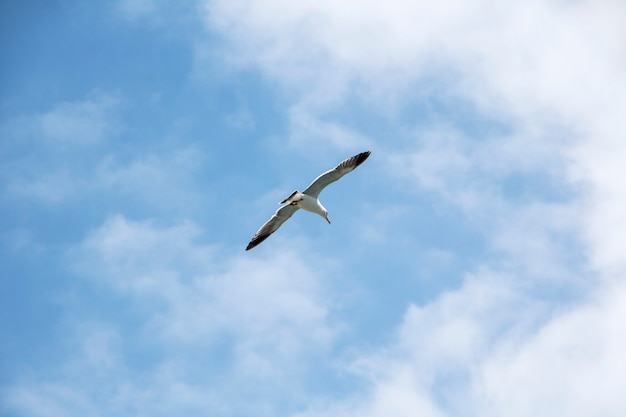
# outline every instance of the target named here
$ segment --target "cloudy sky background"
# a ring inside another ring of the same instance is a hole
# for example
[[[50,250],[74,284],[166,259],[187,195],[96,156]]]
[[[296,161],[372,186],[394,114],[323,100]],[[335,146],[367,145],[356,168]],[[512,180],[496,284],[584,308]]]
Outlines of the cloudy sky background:
[[[626,406],[626,256],[624,240],[626,233],[626,4],[621,1],[354,1],[214,0],[187,2],[136,0],[97,2],[33,0],[0,4],[0,233],[0,414],[8,416],[368,416],[621,416]],[[257,249],[243,251],[250,238],[286,196],[344,158],[371,149],[369,161],[320,195],[333,222],[330,226],[318,216],[300,212]]]

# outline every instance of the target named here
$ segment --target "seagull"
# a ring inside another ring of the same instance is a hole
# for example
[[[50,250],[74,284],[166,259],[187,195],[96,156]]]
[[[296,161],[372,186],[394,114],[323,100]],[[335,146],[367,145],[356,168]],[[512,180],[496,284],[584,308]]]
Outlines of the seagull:
[[[338,180],[346,174],[350,172],[363,163],[370,155],[371,151],[366,151],[358,154],[341,162],[334,168],[325,172],[317,177],[303,192],[295,191],[288,197],[278,204],[284,204],[275,213],[257,232],[246,247],[246,251],[255,247],[265,240],[273,233],[300,208],[317,214],[321,216],[330,224],[327,210],[319,201],[318,196],[325,187]]]

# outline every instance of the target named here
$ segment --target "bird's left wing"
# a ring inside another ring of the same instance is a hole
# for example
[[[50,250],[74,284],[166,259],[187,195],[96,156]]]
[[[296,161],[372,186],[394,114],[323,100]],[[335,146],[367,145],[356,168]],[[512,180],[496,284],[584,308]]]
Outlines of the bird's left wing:
[[[365,161],[370,156],[371,152],[367,151],[354,156],[343,161],[334,168],[320,175],[302,192],[311,196],[317,198],[321,191],[328,185],[336,181],[353,170]]]
[[[258,245],[266,239],[273,233],[287,220],[292,216],[294,212],[298,210],[298,207],[294,205],[285,205],[278,209],[275,213],[257,232],[251,240],[246,248],[246,251],[251,249]]]

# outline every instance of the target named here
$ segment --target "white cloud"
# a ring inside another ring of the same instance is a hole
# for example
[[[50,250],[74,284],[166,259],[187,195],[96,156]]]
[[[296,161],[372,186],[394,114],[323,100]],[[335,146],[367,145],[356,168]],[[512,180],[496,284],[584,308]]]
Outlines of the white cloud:
[[[57,103],[44,113],[24,115],[8,121],[3,128],[7,135],[7,147],[12,150],[15,157],[8,161],[2,172],[6,186],[6,192],[13,197],[24,197],[50,204],[59,204],[75,199],[95,184],[90,180],[94,151],[103,149],[111,139],[120,133],[123,127],[117,116],[122,102],[116,95],[100,92],[92,92],[83,100]]]
[[[196,180],[196,176],[205,161],[203,152],[193,148],[182,148],[167,152],[156,154],[137,155],[134,159],[122,161],[111,154],[101,158],[91,175],[89,186],[84,192],[106,192],[132,198],[142,203],[163,208],[174,208],[181,210],[191,207],[197,207],[198,196],[187,185],[193,184]]]
[[[122,15],[129,19],[136,19],[141,17],[148,16],[155,11],[155,2],[152,0],[120,0],[117,5],[119,10]]]
[[[308,109],[303,106],[298,106],[291,109],[290,118],[291,129],[290,138],[290,144],[296,148],[307,149],[308,152],[320,153],[329,147],[346,151],[371,148],[371,141],[361,133],[342,126],[340,124],[329,121],[325,121],[311,115]]]
[[[250,344],[278,351],[287,356],[311,346],[325,347],[330,341],[332,334],[326,323],[327,310],[322,301],[317,277],[298,257],[295,252],[287,250],[279,251],[270,259],[261,261],[247,258],[235,259],[229,262],[218,262],[216,252],[211,247],[195,244],[200,229],[190,223],[162,229],[151,222],[132,222],[119,215],[110,219],[89,237],[79,252],[81,268],[86,274],[98,277],[109,286],[140,301],[145,299],[157,304],[165,303],[166,309],[154,311],[153,325],[162,332],[164,338],[192,342],[211,343],[215,336],[224,332],[238,338],[243,345]]]
[[[74,317],[72,334],[65,336],[69,356],[56,364],[52,376],[46,376],[43,369],[38,369],[36,378],[27,374],[17,383],[0,391],[4,410],[13,415],[26,415],[38,417],[58,417],[72,415],[104,416],[109,415],[171,415],[181,413],[188,415],[202,415],[204,410],[212,410],[218,415],[225,415],[223,406],[209,386],[191,382],[188,373],[193,373],[194,365],[167,358],[147,368],[137,365],[144,362],[133,355],[135,350],[126,350],[128,340],[135,335],[127,334],[123,339],[119,334],[127,329],[89,320],[84,317]],[[147,348],[146,343],[141,343],[142,347]]]
[[[6,145],[16,156],[13,160],[9,160],[0,172],[5,179],[5,192],[12,197],[24,198],[48,204],[71,204],[86,198],[97,199],[107,195],[112,202],[118,195],[130,202],[167,210],[195,207],[198,195],[190,191],[186,184],[193,184],[197,177],[193,175],[202,167],[204,153],[193,147],[180,147],[173,150],[169,149],[156,153],[144,152],[141,143],[125,145],[120,153],[120,134],[125,129],[120,113],[123,101],[113,94],[92,91],[84,100],[57,103],[47,112],[18,117],[3,124],[0,128],[11,139]],[[133,153],[135,146],[143,151]]]
[[[94,415],[165,415],[184,413],[188,415],[235,415],[239,414],[276,415],[276,410],[283,414],[295,404],[305,404],[310,400],[305,394],[306,379],[317,369],[316,360],[324,361],[334,340],[335,326],[329,322],[329,305],[320,276],[325,264],[312,271],[294,250],[283,248],[264,258],[246,256],[226,258],[215,248],[200,243],[202,235],[198,227],[189,222],[171,226],[163,226],[151,221],[135,222],[118,215],[111,218],[87,236],[84,242],[68,253],[68,260],[75,264],[75,273],[96,285],[102,296],[122,297],[129,309],[117,312],[139,322],[139,328],[130,328],[101,316],[98,323],[87,315],[72,317],[73,336],[68,339],[68,357],[56,366],[54,375],[46,378],[41,370],[36,380],[26,378],[1,393],[9,409],[26,415],[45,416],[72,415],[83,412]],[[290,391],[290,398],[286,403],[283,394]],[[219,353],[225,343],[229,351]]]
[[[408,309],[397,342],[361,359],[372,388],[341,401],[330,398],[328,403],[301,415],[384,415],[394,403],[397,415],[618,415],[626,406],[615,388],[623,386],[625,373],[618,356],[626,344],[616,318],[622,316],[626,262],[622,244],[626,229],[626,181],[623,173],[626,102],[626,6],[620,1],[527,1],[501,3],[448,1],[324,2],[237,1],[207,1],[207,24],[231,42],[240,64],[254,66],[286,88],[300,117],[305,139],[324,120],[341,130],[341,118],[327,116],[356,102],[385,114],[396,133],[410,132],[411,145],[386,142],[384,151],[398,175],[458,207],[482,231],[495,256],[482,261],[489,268],[476,271],[461,289],[443,295],[436,301]],[[507,133],[471,134],[444,118],[456,114],[443,111],[436,123],[397,123],[407,111],[406,103],[424,98],[424,91],[412,87],[433,79],[447,100],[468,103],[480,123],[501,125]],[[503,187],[511,178],[528,188],[511,197]],[[337,148],[353,141],[354,135],[328,142]],[[538,285],[546,277],[557,280],[557,287]],[[570,297],[585,288],[592,291],[588,298]]]
[[[460,290],[446,294],[424,307],[410,306],[399,330],[397,341],[377,353],[362,355],[350,367],[369,381],[368,392],[301,414],[308,417],[327,415],[360,415],[382,417],[392,408],[397,415],[452,416],[482,415],[489,416],[533,416],[546,413],[578,417],[593,415],[620,416],[626,404],[620,390],[626,382],[625,364],[621,357],[626,345],[622,324],[617,318],[624,314],[625,289],[623,284],[592,295],[578,306],[572,305],[553,312],[549,304],[522,295],[521,286],[514,283],[515,277],[494,274],[483,270],[479,276],[468,277]]]
[[[585,261],[575,256],[581,256],[583,239],[578,230],[582,221],[582,204],[575,197],[578,190],[567,183],[567,174],[562,154],[566,148],[557,139],[526,137],[520,135],[473,138],[448,129],[424,131],[416,141],[416,150],[400,153],[391,153],[387,158],[393,176],[417,186],[461,211],[461,215],[483,236],[488,249],[495,255],[490,266],[525,274],[527,282],[536,284],[541,280],[549,280],[554,285],[576,287],[587,278],[586,273],[576,278],[576,269]],[[522,152],[528,153],[528,157],[519,158]]]
[[[56,204],[64,202],[76,196],[80,188],[86,185],[82,179],[75,178],[69,173],[67,168],[55,169],[40,176],[32,174],[28,178],[16,176],[9,181],[7,188],[7,192],[12,195],[29,198],[49,203]]]
[[[43,383],[39,382],[32,385],[17,386],[1,392],[5,409],[18,415],[27,415],[35,417],[59,417],[78,413],[88,415],[98,416],[98,409],[95,404],[89,404],[89,399],[75,390],[61,383]]]
[[[452,147],[441,141],[425,149],[436,154],[420,152],[414,156],[415,176],[422,184],[442,190],[449,185],[445,178],[462,178],[455,189],[448,189],[462,204],[471,206],[482,193],[467,193],[463,179],[473,181],[478,173],[484,178],[501,181],[504,172],[541,172],[552,175],[566,187],[581,184],[587,186],[583,227],[594,268],[625,268],[619,240],[626,228],[623,219],[625,184],[621,162],[626,153],[619,132],[623,131],[626,97],[624,41],[626,32],[624,3],[616,1],[547,2],[541,1],[519,2],[496,5],[486,1],[472,4],[451,0],[437,4],[399,0],[388,2],[309,2],[280,5],[274,1],[257,2],[241,1],[207,1],[207,23],[232,42],[242,62],[258,67],[281,84],[292,88],[299,116],[293,123],[306,131],[315,131],[320,123],[296,124],[297,120],[323,120],[323,114],[354,99],[355,90],[371,104],[381,97],[410,97],[414,90],[408,87],[428,76],[443,84],[443,93],[470,102],[484,120],[504,122],[513,135],[496,136],[486,145],[461,136]],[[339,138],[340,145],[352,142],[354,135]],[[380,100],[381,109],[390,104],[389,100]],[[334,122],[337,131],[341,131],[341,124]]]
[[[193,149],[180,149],[166,154],[156,154],[139,155],[129,160],[123,160],[113,154],[107,154],[84,157],[94,161],[90,164],[84,164],[85,160],[73,160],[57,166],[54,156],[43,165],[32,165],[29,159],[21,162],[24,166],[17,175],[13,175],[8,181],[7,192],[12,195],[52,204],[64,204],[73,203],[82,199],[108,195],[111,200],[116,196],[121,196],[129,202],[165,209],[174,209],[182,210],[195,207],[200,196],[189,190],[184,184],[193,184],[195,180],[192,174],[200,169],[203,155]]]
[[[67,102],[58,104],[50,111],[44,114],[39,119],[42,135],[54,145],[62,147],[70,146],[93,145],[102,141],[109,135],[117,132],[120,128],[113,120],[114,113],[120,102],[118,98],[106,94],[98,93],[83,101]]]
[[[516,345],[503,342],[476,372],[476,398],[482,415],[492,415],[531,416],[544,413],[556,415],[581,416],[599,415],[618,416],[622,414],[626,404],[621,388],[626,384],[626,363],[623,359],[623,353],[626,348],[626,338],[620,318],[626,314],[626,288],[623,284],[611,285],[582,305],[557,315],[531,337]]]
[[[517,341],[532,333],[545,315],[545,308],[542,304],[527,298],[518,290],[522,287],[515,283],[514,277],[483,270],[473,276],[467,276],[461,289],[443,294],[436,300],[423,307],[411,305],[408,309],[393,342],[376,352],[363,354],[355,359],[347,368],[368,382],[367,389],[331,406],[309,411],[305,416],[340,415],[362,415],[374,417],[384,417],[391,406],[398,415],[450,416],[481,415],[471,402],[471,391],[474,383],[473,374],[502,340]]]
[[[241,1],[208,1],[208,21],[237,44],[237,51],[269,73],[288,80],[309,75],[305,82],[325,81],[324,75],[339,68],[343,70],[340,75],[387,83],[389,74],[401,73],[392,79],[404,86],[408,78],[419,79],[426,72],[436,71],[443,64],[464,80],[481,82],[471,92],[473,99],[477,99],[487,91],[508,101],[515,96],[525,99],[518,104],[548,100],[562,102],[573,97],[582,99],[576,105],[586,107],[584,97],[593,97],[604,100],[593,84],[583,86],[583,91],[573,91],[569,88],[581,79],[605,85],[606,80],[590,78],[589,74],[608,75],[615,79],[623,62],[612,60],[608,63],[587,58],[615,56],[618,60],[623,30],[618,17],[624,6],[617,2],[515,2],[499,8],[486,1],[469,5],[455,0],[433,3],[398,0],[387,2],[343,2],[339,4],[331,1],[285,4],[275,1],[255,2]],[[569,95],[559,99],[560,94],[568,91]]]

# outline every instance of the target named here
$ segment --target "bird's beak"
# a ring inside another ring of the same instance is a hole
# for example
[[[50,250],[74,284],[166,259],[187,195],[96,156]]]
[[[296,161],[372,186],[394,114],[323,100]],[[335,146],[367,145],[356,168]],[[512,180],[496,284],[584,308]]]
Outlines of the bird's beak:
[[[327,215],[326,214],[325,218],[330,225],[331,223]]]

